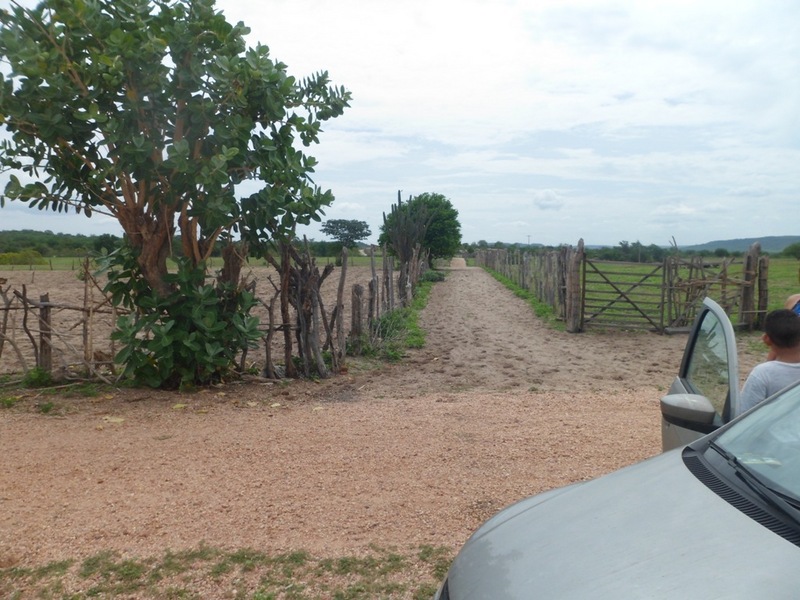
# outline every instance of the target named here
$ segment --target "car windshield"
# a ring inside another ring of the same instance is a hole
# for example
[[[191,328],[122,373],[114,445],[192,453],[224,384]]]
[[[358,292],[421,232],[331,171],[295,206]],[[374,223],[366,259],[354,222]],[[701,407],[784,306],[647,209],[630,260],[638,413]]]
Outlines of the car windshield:
[[[714,441],[715,445],[721,447],[747,469],[758,475],[760,480],[774,490],[800,502],[800,386],[795,386],[785,391],[778,397],[761,405],[742,419],[735,422]]]

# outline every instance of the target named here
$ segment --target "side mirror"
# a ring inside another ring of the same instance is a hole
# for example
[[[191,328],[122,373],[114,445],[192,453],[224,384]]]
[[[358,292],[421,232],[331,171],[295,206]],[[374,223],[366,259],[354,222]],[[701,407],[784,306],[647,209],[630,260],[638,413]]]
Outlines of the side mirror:
[[[661,413],[665,420],[674,423],[684,423],[702,425],[711,425],[715,418],[716,412],[712,404],[705,396],[694,394],[678,393],[680,394],[672,394],[662,397],[660,401]]]

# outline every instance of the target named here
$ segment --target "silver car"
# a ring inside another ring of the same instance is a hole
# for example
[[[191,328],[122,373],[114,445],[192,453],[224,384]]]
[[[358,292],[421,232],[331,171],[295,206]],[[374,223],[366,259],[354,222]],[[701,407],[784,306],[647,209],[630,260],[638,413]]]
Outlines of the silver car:
[[[597,479],[536,495],[507,508],[482,525],[469,539],[455,559],[435,600],[606,599],[794,599],[800,597],[800,384],[786,389],[739,417],[736,347],[732,327],[721,308],[708,299],[694,324],[677,379],[661,402],[664,454]]]

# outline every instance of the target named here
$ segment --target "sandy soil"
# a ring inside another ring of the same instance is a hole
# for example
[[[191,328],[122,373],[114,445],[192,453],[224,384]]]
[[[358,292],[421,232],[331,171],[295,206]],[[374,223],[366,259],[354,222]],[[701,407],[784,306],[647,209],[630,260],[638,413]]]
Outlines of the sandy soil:
[[[404,364],[373,367],[353,360],[348,374],[321,382],[276,383],[257,381],[185,394],[120,389],[94,398],[33,395],[0,412],[0,567],[41,564],[48,561],[92,555],[105,548],[140,557],[206,544],[223,548],[253,547],[267,552],[300,548],[319,555],[357,554],[370,546],[412,548],[425,544],[457,548],[486,517],[519,498],[568,483],[591,478],[660,452],[658,400],[669,385],[679,364],[685,337],[637,333],[562,333],[539,322],[528,306],[481,270],[461,266],[451,269],[446,281],[435,286],[420,322],[428,334],[426,348],[410,352]],[[38,408],[47,401],[55,406],[47,415]],[[743,358],[743,370],[762,357]]]

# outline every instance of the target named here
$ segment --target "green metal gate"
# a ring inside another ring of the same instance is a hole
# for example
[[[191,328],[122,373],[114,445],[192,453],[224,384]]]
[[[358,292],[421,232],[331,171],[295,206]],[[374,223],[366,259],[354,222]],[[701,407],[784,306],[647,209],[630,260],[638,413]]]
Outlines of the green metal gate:
[[[583,326],[664,331],[664,265],[651,263],[628,263],[616,261],[591,260],[587,258],[584,262],[582,279],[583,302]]]

